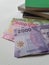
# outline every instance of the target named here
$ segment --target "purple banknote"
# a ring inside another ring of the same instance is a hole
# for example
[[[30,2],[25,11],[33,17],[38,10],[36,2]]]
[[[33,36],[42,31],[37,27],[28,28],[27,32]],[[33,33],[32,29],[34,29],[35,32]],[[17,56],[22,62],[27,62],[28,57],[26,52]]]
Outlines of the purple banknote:
[[[48,44],[49,40],[48,41],[49,33],[49,25],[39,25],[41,26],[29,27],[25,27],[19,28],[14,30],[14,33],[16,33],[15,36],[15,41],[14,39],[15,43],[15,54],[14,52],[15,57],[20,57],[28,55],[32,55],[37,54],[47,53],[49,48],[48,45],[49,47],[49,42]],[[46,39],[46,37],[47,37],[47,38]]]

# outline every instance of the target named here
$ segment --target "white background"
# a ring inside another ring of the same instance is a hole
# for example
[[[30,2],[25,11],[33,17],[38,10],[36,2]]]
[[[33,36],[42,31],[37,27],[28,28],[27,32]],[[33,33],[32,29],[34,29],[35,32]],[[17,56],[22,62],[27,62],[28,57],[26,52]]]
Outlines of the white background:
[[[3,30],[4,32],[6,28],[7,29],[9,24],[11,20],[11,19],[15,17],[16,18],[21,18],[22,17],[22,13],[21,15],[20,10],[19,12],[17,8],[18,6],[19,5],[25,2],[24,0],[0,0],[0,65],[49,65],[49,55],[42,56],[34,57],[18,58],[20,59],[14,57],[14,43],[11,42],[3,39],[1,37],[3,33]]]

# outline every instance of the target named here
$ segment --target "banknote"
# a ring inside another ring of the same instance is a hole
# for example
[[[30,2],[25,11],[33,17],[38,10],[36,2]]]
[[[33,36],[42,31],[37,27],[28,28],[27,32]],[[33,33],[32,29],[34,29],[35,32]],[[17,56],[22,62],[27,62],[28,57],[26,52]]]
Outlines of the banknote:
[[[2,37],[7,40],[14,42],[14,29],[18,29],[20,26],[20,28],[24,26],[27,26],[25,27],[30,26],[35,26],[35,24],[29,22],[28,23],[26,19],[19,19],[13,18],[9,27],[4,33]]]
[[[10,25],[8,29],[4,32],[2,37],[7,40],[15,42],[14,41],[14,29],[19,27],[20,25],[23,26],[28,26],[26,25],[30,26],[31,24],[38,25],[45,25],[49,24],[49,20],[44,20],[32,19],[25,18],[21,19],[13,18]],[[14,24],[13,25],[13,23],[14,23]],[[28,25],[28,23],[29,23],[29,24]]]
[[[3,38],[7,40],[13,41],[15,44],[15,54],[14,52],[15,57],[19,57],[27,55],[28,55],[32,54],[30,55],[38,54],[49,53],[49,20],[43,20],[29,19],[26,18],[22,19],[18,19],[14,18],[11,22],[9,29],[6,30],[3,35]]]
[[[45,39],[43,34],[42,29],[44,29],[44,27],[46,28],[46,30],[48,26],[49,27],[47,24],[46,26],[43,26],[42,28],[42,26],[28,27],[24,27],[17,29],[15,29],[14,33],[16,33],[15,36],[15,41],[14,39],[15,45],[15,49],[14,56],[17,57],[21,57],[27,55],[41,54],[46,52],[47,53],[48,52],[48,48],[47,43]]]
[[[19,21],[32,23],[40,25],[44,25],[47,24],[45,25],[49,24],[49,20],[48,20],[36,19],[25,18],[19,19],[15,18],[15,20]]]

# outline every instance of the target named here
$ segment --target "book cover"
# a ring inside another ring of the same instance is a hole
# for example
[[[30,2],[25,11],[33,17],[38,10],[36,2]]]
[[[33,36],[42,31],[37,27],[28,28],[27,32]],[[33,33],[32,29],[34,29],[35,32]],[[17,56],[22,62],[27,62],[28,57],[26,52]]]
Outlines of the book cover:
[[[26,0],[25,5],[27,7],[39,8],[49,8],[49,0]]]

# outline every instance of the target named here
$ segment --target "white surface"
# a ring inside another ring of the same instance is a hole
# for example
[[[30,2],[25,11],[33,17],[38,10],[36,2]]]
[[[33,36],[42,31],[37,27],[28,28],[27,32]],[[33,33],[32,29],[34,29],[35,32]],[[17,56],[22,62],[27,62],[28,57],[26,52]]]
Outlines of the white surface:
[[[37,57],[33,57],[19,58],[19,59],[14,57],[14,43],[11,42],[3,39],[0,37],[0,65],[49,65],[49,55],[41,56]],[[4,30],[5,32],[5,30],[8,26],[10,22],[10,21],[13,17],[20,18],[22,17],[22,15],[19,11],[18,13],[17,6],[23,3],[25,1],[23,0],[0,0],[0,35],[4,34],[3,33]]]

